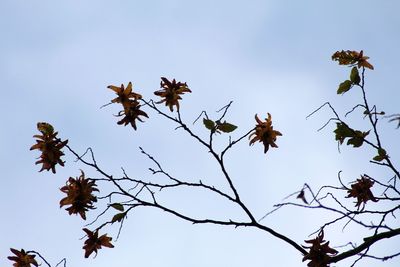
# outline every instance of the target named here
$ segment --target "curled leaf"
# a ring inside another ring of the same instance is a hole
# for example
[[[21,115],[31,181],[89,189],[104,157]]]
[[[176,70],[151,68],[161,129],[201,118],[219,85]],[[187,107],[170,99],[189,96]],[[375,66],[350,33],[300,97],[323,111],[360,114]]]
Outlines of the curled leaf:
[[[278,131],[274,130],[272,124],[272,118],[270,113],[267,113],[268,115],[265,122],[261,121],[258,117],[256,113],[255,118],[255,119],[257,123],[255,127],[255,131],[250,134],[249,139],[251,139],[249,145],[253,145],[256,141],[262,142],[264,146],[264,153],[268,152],[269,146],[277,148],[278,147],[275,142],[277,138],[277,136],[282,136],[282,134]]]
[[[329,260],[330,258],[338,253],[338,251],[334,249],[329,246],[329,241],[325,241],[324,238],[324,234],[322,230],[315,239],[307,240],[305,240],[306,243],[312,245],[309,247],[303,246],[304,248],[308,248],[309,250],[308,254],[305,255],[302,260],[303,261],[309,260],[310,262],[306,265],[309,267],[328,267],[329,265]]]
[[[105,234],[99,237],[98,234],[98,230],[97,230],[93,232],[89,230],[86,228],[83,229],[87,235],[87,240],[85,240],[83,248],[85,251],[85,258],[88,258],[94,251],[97,254],[98,249],[100,249],[103,247],[107,247],[111,248],[115,247],[109,242],[113,239]]]
[[[370,189],[373,186],[374,182],[366,176],[362,174],[361,179],[357,179],[357,181],[351,185],[351,189],[349,191],[348,189],[348,194],[347,198],[352,197],[357,199],[356,205],[354,206],[358,207],[362,204],[364,204],[368,201],[370,200],[374,202],[378,201],[374,196]]]
[[[68,140],[62,141],[57,137],[58,132],[54,132],[54,128],[48,123],[42,122],[37,123],[37,128],[43,135],[34,135],[33,137],[37,139],[35,144],[29,149],[32,150],[38,149],[41,152],[40,159],[34,163],[37,164],[42,164],[40,171],[47,170],[47,171],[52,170],[53,173],[57,173],[55,167],[58,163],[60,166],[64,166],[64,162],[61,158],[64,154],[61,149],[68,144]]]
[[[13,265],[15,267],[31,267],[31,265],[38,267],[39,265],[35,259],[35,255],[25,252],[24,248],[19,251],[15,249],[11,248],[10,247],[11,252],[16,256],[9,256],[8,259],[15,262]]]
[[[304,190],[301,190],[299,194],[298,194],[296,198],[299,199],[300,199],[306,204],[308,204],[308,202],[305,197],[305,193]]]
[[[339,63],[339,65],[348,65],[352,66],[356,65],[359,68],[364,67],[372,70],[375,68],[367,61],[369,57],[363,55],[363,51],[361,50],[360,52],[347,50],[347,51],[341,50],[343,51],[338,51],[333,54],[332,56],[332,60],[340,62]]]
[[[91,209],[95,209],[94,202],[97,202],[97,198],[93,194],[93,192],[99,191],[96,187],[95,181],[86,178],[84,173],[85,172],[81,171],[81,175],[75,179],[71,177],[68,180],[65,186],[59,189],[64,193],[68,195],[60,201],[60,208],[66,205],[71,205],[66,209],[69,214],[79,214],[82,219],[86,220],[86,212]]]
[[[174,79],[171,81],[164,77],[161,77],[161,81],[160,86],[162,89],[154,92],[154,94],[161,97],[163,99],[162,100],[155,103],[159,104],[164,102],[166,106],[168,106],[171,112],[173,111],[173,107],[176,106],[176,107],[179,112],[179,100],[183,99],[179,96],[185,93],[190,93],[191,91],[187,85],[187,84],[182,82],[178,82]]]
[[[124,117],[119,121],[116,123],[119,125],[123,125],[125,126],[129,124],[133,127],[134,130],[137,130],[136,120],[143,122],[142,118],[139,116],[142,116],[148,118],[148,117],[147,113],[142,110],[141,111],[141,106],[138,101],[134,100],[130,100],[126,106],[124,106],[124,110],[119,112],[117,116],[120,117]]]
[[[117,117],[124,117],[116,123],[119,125],[123,125],[125,126],[129,124],[137,131],[136,120],[143,121],[139,116],[148,117],[148,116],[141,108],[139,101],[142,97],[141,95],[132,91],[132,84],[133,83],[129,82],[127,87],[125,88],[123,84],[119,87],[112,85],[106,87],[112,90],[117,94],[117,97],[112,100],[111,99],[111,103],[119,103],[123,105],[123,110],[118,113]]]
[[[350,78],[350,79],[352,83],[357,85],[359,84],[361,80],[357,67],[353,67],[351,71]]]
[[[118,96],[111,101],[113,103],[121,103],[124,107],[132,100],[137,100],[142,98],[143,97],[139,94],[132,91],[132,84],[133,83],[129,82],[127,87],[125,88],[123,84],[119,87],[112,85],[108,85],[110,86],[106,87],[114,91],[117,95]]]

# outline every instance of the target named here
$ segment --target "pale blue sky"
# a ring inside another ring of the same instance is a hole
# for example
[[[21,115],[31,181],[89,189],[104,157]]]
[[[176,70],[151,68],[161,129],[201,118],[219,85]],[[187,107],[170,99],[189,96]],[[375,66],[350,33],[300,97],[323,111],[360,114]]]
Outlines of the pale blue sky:
[[[264,117],[270,111],[275,127],[284,134],[277,142],[279,149],[270,150],[266,157],[260,144],[249,147],[245,141],[230,154],[228,166],[245,204],[260,218],[285,196],[297,190],[306,182],[315,187],[329,183],[334,185],[339,169],[350,182],[364,172],[384,176],[388,173],[366,163],[372,156],[369,150],[355,151],[344,147],[339,155],[331,126],[321,132],[315,132],[331,115],[326,109],[307,121],[305,116],[325,101],[330,101],[340,110],[349,110],[359,95],[351,92],[341,97],[336,95],[337,84],[347,78],[348,70],[331,61],[330,56],[334,51],[344,49],[364,50],[376,68],[367,77],[368,93],[378,106],[390,113],[400,113],[398,86],[400,78],[397,74],[400,42],[400,4],[395,0],[379,1],[180,1],[157,0],[149,1],[38,1],[2,0],[0,4],[0,79],[2,90],[0,145],[0,158],[3,182],[0,191],[0,228],[3,232],[0,244],[0,266],[12,266],[7,259],[10,247],[40,250],[53,264],[66,256],[69,267],[141,266],[212,267],[306,266],[298,253],[285,244],[260,231],[208,225],[193,225],[155,210],[140,209],[131,214],[114,249],[102,249],[96,259],[83,259],[82,222],[77,216],[68,216],[58,203],[63,196],[59,189],[69,176],[77,176],[81,167],[89,174],[93,172],[74,162],[70,154],[66,156],[67,166],[56,174],[40,173],[34,163],[37,153],[29,151],[38,120],[53,123],[61,138],[69,138],[71,146],[80,151],[93,146],[99,161],[106,170],[118,176],[122,165],[132,176],[149,177],[147,169],[153,165],[138,152],[139,145],[158,157],[165,167],[179,177],[201,178],[222,186],[221,176],[204,149],[150,112],[151,119],[138,126],[138,131],[116,125],[117,107],[98,108],[114,97],[106,85],[133,82],[135,89],[148,98],[158,89],[160,76],[172,77],[187,82],[193,93],[184,97],[181,110],[189,123],[204,109],[210,114],[233,99],[233,105],[227,119],[239,126],[237,135],[254,126],[254,113]],[[268,218],[263,222],[300,242],[308,237],[325,215],[288,209]],[[233,217],[241,215],[234,209],[208,196],[185,194],[166,196],[165,201],[191,214]],[[393,159],[399,160],[399,131],[392,131],[394,125],[386,125],[385,143],[391,144]],[[332,244],[341,245],[359,236],[355,230],[342,233],[340,229],[327,234]],[[378,249],[384,254],[400,244],[398,239]],[[366,261],[358,265],[362,267],[383,263]],[[396,259],[384,266],[400,266],[400,260]],[[193,127],[199,134],[205,129],[199,124]],[[115,237],[118,228],[109,227],[109,233]],[[223,144],[228,140],[222,136],[217,139]],[[347,266],[350,262],[344,262],[336,266]]]

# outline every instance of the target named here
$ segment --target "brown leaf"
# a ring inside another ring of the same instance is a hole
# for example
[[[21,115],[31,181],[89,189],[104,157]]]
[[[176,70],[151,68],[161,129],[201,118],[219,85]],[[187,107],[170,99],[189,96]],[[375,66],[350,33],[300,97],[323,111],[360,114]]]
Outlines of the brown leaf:
[[[142,95],[132,92],[132,84],[133,83],[129,82],[127,87],[125,88],[123,84],[119,87],[113,85],[109,85],[108,88],[114,91],[117,95],[117,97],[110,101],[113,103],[119,103],[123,105],[123,110],[119,112],[117,116],[119,117],[124,116],[117,124],[125,126],[129,124],[137,131],[136,120],[143,121],[139,116],[149,117],[145,112],[141,110],[141,106],[138,100],[142,99]]]
[[[112,239],[113,238],[109,237],[105,234],[99,237],[98,234],[98,230],[97,230],[93,232],[89,230],[86,228],[83,229],[87,235],[88,238],[85,240],[83,248],[85,251],[85,258],[88,258],[94,251],[97,254],[98,249],[102,249],[100,248],[105,247],[113,248],[114,246],[110,243]]]
[[[123,125],[125,126],[129,124],[135,129],[133,130],[137,130],[136,120],[143,122],[143,120],[139,117],[141,116],[145,117],[149,118],[148,117],[147,113],[146,113],[140,109],[142,107],[141,106],[138,101],[134,100],[130,100],[129,105],[127,103],[124,109],[125,110],[119,112],[118,117],[124,116],[121,120],[116,123],[119,125]]]
[[[352,197],[357,199],[356,205],[354,206],[359,207],[360,207],[361,203],[365,205],[366,202],[370,200],[374,202],[378,201],[374,196],[370,189],[373,186],[374,182],[370,179],[365,176],[361,175],[361,179],[357,179],[357,181],[351,185],[351,189],[349,191],[348,189],[348,194],[347,198]]]
[[[343,51],[338,51],[333,54],[332,56],[332,60],[340,62],[339,63],[339,65],[347,65],[352,66],[357,65],[358,68],[364,67],[372,70],[375,68],[367,61],[369,57],[363,55],[363,51],[361,50],[360,52],[347,50],[347,51],[341,50]]]
[[[308,202],[305,197],[305,193],[304,190],[301,190],[299,194],[297,195],[297,199],[301,199],[305,204],[308,204]]]
[[[268,117],[265,122],[261,121],[258,117],[256,113],[255,118],[255,119],[257,123],[254,132],[250,134],[249,139],[251,139],[249,144],[251,145],[255,143],[257,141],[262,142],[264,146],[264,153],[268,152],[269,146],[277,148],[278,147],[275,142],[277,138],[277,136],[282,136],[282,135],[279,131],[273,130],[272,121],[272,119],[270,113],[268,113]]]
[[[306,265],[309,267],[328,267],[329,265],[329,260],[330,258],[338,253],[338,251],[330,247],[329,246],[329,241],[327,241],[323,240],[324,236],[323,230],[321,230],[321,231],[315,239],[307,240],[305,240],[306,243],[311,245],[310,247],[302,246],[305,248],[309,249],[309,252],[303,257],[302,261],[310,260],[310,262]]]
[[[34,163],[37,164],[42,164],[40,171],[47,170],[47,171],[52,170],[53,173],[56,173],[55,167],[58,163],[60,166],[64,166],[64,161],[61,160],[61,158],[64,154],[61,150],[68,142],[68,140],[62,141],[57,137],[58,132],[54,132],[53,128],[49,123],[39,122],[37,125],[38,130],[43,134],[41,135],[34,135],[34,138],[36,138],[36,144],[31,146],[30,150],[38,150],[42,153],[39,158],[40,159]]]
[[[86,178],[84,173],[85,172],[81,171],[81,176],[75,179],[71,177],[68,180],[65,186],[59,189],[64,193],[68,195],[60,201],[60,207],[67,205],[71,205],[66,209],[70,214],[79,214],[82,218],[82,219],[86,220],[86,212],[90,209],[94,209],[93,203],[98,201],[97,199],[92,193],[98,190],[94,181]]]
[[[32,255],[24,251],[24,249],[22,249],[19,251],[15,249],[11,248],[10,247],[11,252],[16,256],[9,256],[8,259],[15,262],[13,265],[15,267],[31,267],[31,265],[38,267],[39,266],[36,260],[34,259],[36,255]]]
[[[176,106],[176,107],[179,112],[179,100],[183,99],[179,96],[187,92],[191,92],[186,83],[178,82],[174,79],[171,81],[164,77],[161,77],[161,80],[160,87],[164,89],[157,91],[155,91],[154,94],[161,97],[163,99],[155,103],[159,104],[164,102],[166,106],[168,106],[171,112],[173,111],[173,107]]]
[[[106,87],[114,91],[117,95],[118,96],[111,101],[113,103],[120,103],[125,107],[126,104],[131,100],[137,100],[142,98],[143,97],[139,94],[132,91],[132,84],[133,83],[129,82],[127,87],[125,88],[123,84],[119,87],[112,85],[108,85],[110,86]]]

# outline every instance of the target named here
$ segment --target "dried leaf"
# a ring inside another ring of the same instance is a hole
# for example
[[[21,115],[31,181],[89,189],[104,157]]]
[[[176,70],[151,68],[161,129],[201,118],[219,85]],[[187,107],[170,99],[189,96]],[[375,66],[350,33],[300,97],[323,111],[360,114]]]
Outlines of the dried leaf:
[[[347,197],[353,197],[357,199],[356,205],[354,206],[358,207],[362,204],[364,204],[368,201],[370,200],[374,202],[378,201],[374,196],[370,189],[373,185],[374,181],[363,175],[362,177],[361,175],[361,179],[357,179],[357,181],[351,185],[351,189],[347,191],[349,192]]]
[[[85,240],[83,248],[85,251],[85,258],[88,258],[94,251],[97,254],[98,249],[100,249],[104,246],[105,247],[113,248],[114,246],[109,242],[113,239],[105,234],[99,237],[98,236],[98,230],[97,230],[93,232],[89,230],[86,228],[83,229],[87,235],[87,240]]]
[[[309,267],[328,267],[329,265],[329,260],[330,258],[338,253],[338,251],[334,249],[329,246],[329,241],[327,241],[323,240],[324,236],[324,234],[322,230],[315,239],[307,240],[305,240],[306,243],[312,245],[309,247],[303,246],[304,248],[308,248],[309,250],[308,254],[307,254],[303,257],[302,261],[310,260],[310,262],[306,265]]]
[[[339,65],[348,65],[352,66],[356,65],[359,68],[364,67],[372,70],[375,68],[367,61],[369,57],[363,55],[363,51],[361,50],[360,52],[347,50],[347,51],[341,50],[343,51],[338,51],[333,54],[332,56],[332,60],[340,62],[339,63]]]
[[[118,125],[123,125],[125,126],[129,124],[133,127],[134,130],[137,130],[136,120],[143,122],[142,118],[139,116],[147,117],[148,119],[148,117],[147,113],[140,109],[141,107],[140,103],[136,100],[131,100],[124,106],[124,110],[119,112],[117,116],[120,117],[124,116],[123,117],[120,121],[117,122]]]
[[[49,171],[51,169],[53,173],[57,173],[55,167],[58,163],[60,166],[64,166],[64,161],[61,160],[61,158],[64,154],[61,150],[68,142],[68,140],[62,141],[57,137],[58,132],[54,132],[54,128],[48,123],[42,122],[37,123],[37,128],[43,135],[34,135],[33,137],[37,139],[35,145],[31,146],[30,150],[38,150],[41,152],[40,159],[34,163],[37,164],[42,164],[42,167],[39,172],[45,170]]]
[[[138,100],[142,98],[143,97],[139,94],[132,91],[132,84],[133,83],[129,82],[127,87],[125,88],[123,84],[119,87],[112,85],[108,85],[110,86],[106,87],[114,91],[117,95],[117,97],[110,101],[113,103],[121,103],[124,107],[124,108],[128,105],[130,101],[134,100]]]
[[[31,265],[38,267],[39,265],[35,259],[35,255],[30,254],[24,251],[26,250],[22,249],[19,251],[15,249],[11,248],[10,247],[11,252],[16,256],[9,256],[8,259],[15,262],[13,265],[15,267],[31,267]]]
[[[161,80],[160,87],[164,89],[156,91],[155,90],[154,94],[161,97],[163,99],[162,100],[155,103],[159,104],[164,102],[166,106],[168,106],[171,112],[173,111],[173,107],[176,106],[176,107],[179,112],[179,100],[183,99],[179,96],[187,92],[190,93],[191,91],[188,87],[186,83],[178,82],[174,79],[171,81],[164,77],[161,77]]]
[[[305,193],[304,190],[301,190],[299,194],[298,194],[296,198],[299,199],[300,199],[306,204],[308,204],[308,202],[305,197]]]
[[[268,152],[269,146],[277,148],[278,147],[275,142],[277,138],[277,136],[282,136],[282,134],[278,131],[274,130],[272,124],[272,119],[270,113],[267,113],[268,117],[265,122],[261,121],[258,117],[256,113],[255,118],[255,119],[257,123],[255,127],[255,131],[254,132],[250,134],[249,139],[251,139],[249,145],[253,145],[256,141],[262,142],[264,146],[264,153]]]
[[[93,192],[99,191],[96,187],[95,181],[85,178],[85,173],[81,170],[81,175],[75,179],[71,177],[68,180],[65,186],[59,189],[64,193],[68,195],[60,201],[60,208],[66,205],[71,205],[66,209],[69,214],[79,214],[82,219],[86,220],[86,212],[91,209],[95,209],[93,203],[97,202],[97,198],[93,194]]]

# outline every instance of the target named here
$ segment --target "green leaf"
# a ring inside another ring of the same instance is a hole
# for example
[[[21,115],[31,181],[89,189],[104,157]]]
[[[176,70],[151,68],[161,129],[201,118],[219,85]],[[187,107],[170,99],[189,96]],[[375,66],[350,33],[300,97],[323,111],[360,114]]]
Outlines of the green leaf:
[[[360,83],[361,79],[359,75],[359,73],[357,67],[353,67],[351,71],[350,78],[350,79],[353,84],[357,84],[358,85]]]
[[[335,139],[341,144],[343,144],[344,140],[347,138],[349,138],[347,142],[347,145],[353,145],[353,147],[358,147],[362,146],[363,143],[365,138],[370,132],[371,131],[363,132],[362,132],[358,130],[354,130],[352,129],[344,123],[340,122],[341,123],[337,123],[337,127],[334,131],[335,135]]]
[[[381,148],[379,148],[378,151],[378,155],[373,158],[374,161],[378,161],[378,162],[382,161],[387,158],[387,154],[385,150]]]
[[[364,138],[368,135],[370,131],[365,132],[357,131],[359,130],[355,131],[353,137],[348,140],[347,145],[353,145],[353,147],[358,147],[362,146],[363,142],[364,142]]]
[[[387,154],[386,150],[382,148],[379,148],[378,151],[378,155],[382,156],[386,156]]]
[[[48,123],[44,122],[38,122],[37,124],[37,128],[41,133],[46,135],[50,135],[54,133],[54,129],[52,125]]]
[[[233,131],[238,127],[234,125],[226,122],[222,122],[224,123],[218,124],[217,129],[223,132],[228,133],[232,132]]]
[[[337,89],[337,94],[342,94],[346,92],[351,88],[353,84],[352,81],[348,80],[347,80],[343,82],[339,85],[338,91]]]
[[[203,118],[203,122],[206,128],[210,130],[213,130],[215,126],[215,125],[214,121],[207,119]]]
[[[122,204],[118,203],[114,203],[110,205],[111,207],[117,210],[122,212],[123,210],[124,212],[124,206]]]
[[[111,221],[111,223],[118,222],[120,222],[125,218],[126,214],[124,211],[123,213],[119,213],[114,215]]]
[[[353,137],[354,135],[353,130],[350,128],[344,123],[337,123],[337,127],[334,131],[335,135],[335,140],[339,141],[340,145],[341,144],[344,142],[345,138],[349,137]]]

